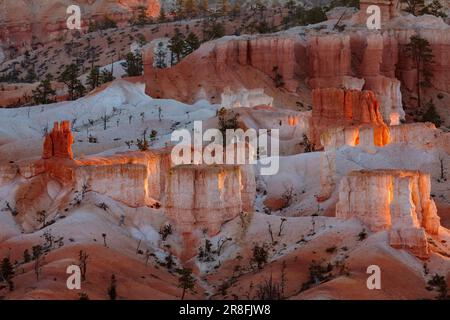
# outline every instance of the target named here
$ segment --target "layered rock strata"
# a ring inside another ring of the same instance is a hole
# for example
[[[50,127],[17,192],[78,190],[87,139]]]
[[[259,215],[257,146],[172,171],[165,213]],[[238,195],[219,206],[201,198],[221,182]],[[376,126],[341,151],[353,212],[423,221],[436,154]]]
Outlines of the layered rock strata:
[[[431,184],[429,175],[418,171],[388,170],[375,170],[371,171],[353,171],[341,180],[339,191],[339,200],[336,207],[336,217],[342,219],[358,218],[373,232],[388,230],[390,237],[390,243],[393,247],[409,249],[420,258],[426,258],[429,254],[429,249],[426,237],[426,233],[434,235],[438,234],[440,226],[440,221],[434,201],[430,197]]]

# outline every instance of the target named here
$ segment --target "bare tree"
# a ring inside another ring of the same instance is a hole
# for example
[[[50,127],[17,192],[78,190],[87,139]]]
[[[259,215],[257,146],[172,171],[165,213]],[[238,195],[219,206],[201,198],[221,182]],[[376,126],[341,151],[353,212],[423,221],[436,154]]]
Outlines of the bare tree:
[[[79,256],[79,265],[81,272],[81,280],[84,281],[86,280],[87,264],[87,260],[89,256],[85,251],[81,250],[80,249]]]

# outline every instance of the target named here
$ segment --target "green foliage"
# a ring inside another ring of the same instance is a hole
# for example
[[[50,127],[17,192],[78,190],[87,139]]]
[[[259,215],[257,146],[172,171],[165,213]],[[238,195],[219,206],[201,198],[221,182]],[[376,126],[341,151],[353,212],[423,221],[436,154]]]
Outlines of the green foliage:
[[[139,150],[142,151],[147,151],[149,149],[149,145],[148,142],[145,137],[143,139],[139,139],[138,137],[137,141],[137,145]]]
[[[31,256],[28,249],[25,249],[23,253],[24,264],[25,263],[27,263],[31,261]]]
[[[282,298],[282,294],[281,285],[278,283],[274,282],[273,278],[271,273],[269,280],[266,279],[263,283],[258,285],[258,289],[256,295],[257,299],[260,300],[281,300]]]
[[[204,247],[201,247],[199,248],[198,259],[200,262],[210,262],[214,261],[213,253],[214,253],[213,249],[212,248],[212,244],[209,239],[205,239],[205,243]]]
[[[367,237],[368,236],[366,231],[364,228],[357,236],[358,240],[361,241],[365,240]]]
[[[278,66],[274,66],[272,72],[273,70],[274,76],[274,80],[276,88],[284,87],[285,83],[283,79],[283,76],[281,75],[279,71],[279,67]]]
[[[14,287],[14,285],[12,281],[13,276],[14,278],[15,271],[14,273],[14,268],[9,259],[10,258],[5,257],[2,261],[0,268],[0,281],[2,282],[4,281],[8,283],[9,289],[11,291],[13,291]]]
[[[192,32],[190,32],[186,38],[185,43],[185,50],[184,54],[187,55],[198,49],[200,46],[200,41],[196,34]]]
[[[35,90],[32,90],[32,98],[34,102],[36,105],[45,104],[49,104],[55,102],[55,98],[56,92],[51,86],[51,82],[53,78],[51,74],[47,74],[44,79],[38,86]]]
[[[164,47],[164,46],[163,42],[159,42],[156,51],[155,58],[155,64],[156,68],[161,68],[159,69],[167,68],[166,59],[167,53]]]
[[[421,108],[421,87],[431,87],[431,79],[433,75],[431,71],[431,66],[434,62],[434,57],[430,43],[426,40],[416,35],[410,36],[410,42],[406,45],[405,50],[405,55],[412,59],[417,72],[416,87],[418,99],[418,107]]]
[[[116,78],[113,75],[112,71],[106,70],[102,70],[100,74],[100,81],[102,84],[110,82],[114,80]]]
[[[81,97],[85,94],[86,90],[82,83],[77,79],[79,71],[78,65],[74,64],[70,64],[72,65],[68,65],[58,78],[59,81],[64,83],[68,87],[69,95],[69,100],[75,100]]]
[[[432,100],[430,100],[425,106],[426,110],[427,110],[423,116],[422,121],[425,122],[430,122],[435,124],[437,126],[435,127],[440,127],[442,123],[441,117],[440,116],[437,112],[434,104]]]
[[[223,37],[225,34],[225,27],[214,19],[210,19],[204,21],[203,29],[204,41],[211,41],[211,40]]]
[[[186,291],[194,292],[195,284],[195,279],[192,275],[192,269],[188,268],[184,268],[178,271],[180,275],[179,280],[179,288],[182,288],[183,290],[181,298],[181,300],[183,300],[185,296]]]
[[[159,16],[158,17],[158,22],[162,23],[166,21],[167,20],[166,13],[164,7],[161,7]]]
[[[447,14],[442,10],[444,9],[440,2],[437,0],[433,0],[433,2],[426,6],[421,10],[421,14],[429,14],[438,17],[446,18],[447,16]]]
[[[309,276],[308,280],[304,283],[302,285],[301,291],[307,290],[313,286],[331,280],[333,276],[332,273],[333,269],[333,265],[329,263],[325,264],[327,265],[322,265],[322,264],[313,260],[310,265],[308,271],[309,269]]]
[[[93,32],[101,30],[105,30],[113,28],[117,28],[117,23],[111,18],[107,16],[105,16],[102,21],[94,21],[96,22],[90,21],[89,23],[88,32]]]
[[[170,40],[168,47],[171,52],[171,65],[175,64],[174,63],[174,59],[176,56],[176,62],[178,63],[182,58],[185,51],[186,46],[185,37],[180,31],[177,27],[175,30],[175,34],[174,35]]]
[[[226,108],[221,108],[218,112],[218,120],[219,128],[217,128],[221,131],[223,138],[223,142],[225,146],[227,144],[226,137],[226,131],[229,129],[235,130],[239,128],[237,114],[233,112],[229,112]]]
[[[252,250],[253,254],[252,261],[256,263],[259,269],[262,269],[262,267],[266,262],[267,264],[268,256],[268,249],[266,245],[264,244],[260,246],[256,244],[253,248]]]
[[[88,86],[90,91],[91,91],[100,86],[100,70],[98,66],[94,66],[96,67],[92,68],[87,78],[87,82],[86,82]]]
[[[146,7],[144,6],[139,6],[137,10],[138,13],[136,18],[134,18],[131,22],[132,25],[139,26],[143,26],[152,22],[151,20],[152,19],[147,16]]]
[[[296,26],[301,26],[319,23],[327,20],[327,17],[325,13],[325,9],[321,7],[314,7],[310,9],[306,9],[301,5],[294,5],[289,7],[288,16],[284,17],[284,22],[285,28]]]
[[[117,281],[115,276],[114,273],[111,277],[110,282],[110,284],[107,291],[108,295],[110,300],[116,300],[117,296],[117,291],[116,287],[117,285]]]
[[[425,6],[424,0],[401,0],[402,3],[406,5],[405,9],[403,10],[405,11],[416,16],[420,15]]]
[[[444,276],[441,276],[437,274],[435,274],[428,282],[429,287],[428,288],[428,289],[433,290],[433,289],[437,291],[438,293],[438,297],[437,295],[436,299],[441,300],[448,300],[450,297],[448,294],[448,290],[446,281]]]
[[[178,63],[182,58],[191,53],[200,47],[200,41],[196,34],[191,31],[186,38],[182,32],[176,27],[174,36],[170,40],[168,47],[171,52],[171,64]]]
[[[126,55],[126,61],[122,63],[121,64],[124,69],[125,69],[127,76],[131,77],[136,76],[141,76],[143,72],[143,64],[142,55],[138,52],[133,53],[131,52]]]

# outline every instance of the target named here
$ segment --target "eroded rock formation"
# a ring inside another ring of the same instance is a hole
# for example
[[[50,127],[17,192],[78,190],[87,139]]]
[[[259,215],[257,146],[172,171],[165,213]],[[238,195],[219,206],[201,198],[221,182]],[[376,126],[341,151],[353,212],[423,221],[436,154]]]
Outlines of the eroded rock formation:
[[[295,104],[297,98],[292,96],[306,72],[305,47],[300,39],[288,36],[244,36],[240,37],[226,37],[203,44],[198,50],[184,59],[178,64],[170,68],[164,69],[157,69],[153,67],[154,61],[154,48],[148,46],[143,53],[145,81],[148,94],[154,97],[162,96],[188,102],[193,102],[200,97],[205,98],[216,103],[220,103],[221,94],[228,86],[232,91],[237,91],[243,88],[251,89],[263,89],[265,93],[276,100],[278,105],[282,103]],[[280,80],[279,86],[285,88],[286,92],[280,91],[275,82],[276,77]]]
[[[336,207],[336,217],[343,219],[358,218],[373,232],[388,230],[390,235],[390,244],[395,247],[408,249],[421,258],[427,258],[429,251],[425,233],[437,235],[440,227],[440,221],[434,201],[430,197],[430,191],[431,187],[429,174],[416,171],[390,170],[375,170],[373,171],[358,171],[352,172],[342,179],[339,189],[339,201]]]
[[[166,203],[166,213],[169,218],[174,221],[177,227],[181,232],[186,233],[192,232],[196,229],[200,230],[205,229],[210,236],[217,234],[221,226],[224,222],[232,219],[239,215],[243,207],[243,202],[241,191],[243,188],[239,166],[228,166],[181,165],[171,169],[167,186]]]
[[[73,159],[72,145],[73,143],[73,135],[70,128],[70,121],[62,121],[61,123],[55,122],[53,128],[51,132],[45,136],[43,147],[42,159],[49,159],[54,157],[58,158]]]
[[[312,124],[313,124],[312,141],[319,146],[321,135],[332,128],[341,127],[346,127],[358,125],[370,125],[375,129],[374,144],[378,146],[382,146],[388,143],[389,136],[387,127],[380,112],[380,105],[373,92],[369,91],[348,90],[335,88],[327,88],[325,89],[314,89],[312,93],[313,99]],[[358,144],[355,137],[355,144]]]

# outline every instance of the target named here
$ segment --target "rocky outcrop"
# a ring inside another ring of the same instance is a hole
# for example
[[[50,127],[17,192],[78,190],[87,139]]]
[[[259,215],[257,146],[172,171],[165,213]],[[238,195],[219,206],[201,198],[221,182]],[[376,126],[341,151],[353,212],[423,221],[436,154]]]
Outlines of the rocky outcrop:
[[[43,147],[42,159],[49,159],[54,157],[59,158],[69,159],[73,159],[72,145],[73,143],[73,135],[70,128],[70,121],[62,121],[61,123],[55,122],[53,128],[51,132],[45,136]]]
[[[324,89],[314,89],[312,93],[313,99],[312,124],[313,124],[312,140],[316,145],[320,145],[320,136],[325,132],[331,128],[352,126],[357,125],[370,125],[374,127],[377,133],[374,143],[380,146],[385,145],[388,141],[388,130],[380,112],[380,106],[373,92],[369,91],[348,90],[335,88],[328,88]]]
[[[373,171],[358,171],[352,172],[342,179],[339,189],[339,201],[336,207],[336,217],[343,219],[358,218],[373,232],[388,230],[390,235],[390,244],[395,247],[408,249],[421,258],[427,258],[429,251],[425,233],[436,235],[439,231],[440,221],[434,201],[430,197],[430,175],[416,171],[390,170],[375,170]]]
[[[387,33],[369,34],[359,31],[345,34],[318,35],[312,36],[308,39],[309,79],[310,88],[328,88],[363,89],[373,91],[380,102],[380,110],[386,123],[398,124],[399,120],[404,118],[399,81],[395,77],[395,69],[398,51],[396,40]]]
[[[241,190],[243,189],[241,170],[238,166],[218,165],[205,166],[201,165],[181,165],[171,169],[168,181],[166,195],[166,213],[169,218],[174,221],[177,228],[184,233],[192,233],[195,229],[202,230],[206,230],[210,236],[217,234],[220,230],[221,225],[225,222],[234,218],[243,210],[243,199]]]
[[[293,95],[297,90],[302,78],[306,75],[305,47],[301,39],[287,35],[283,36],[254,36],[226,37],[205,43],[196,51],[171,68],[163,69],[154,68],[154,50],[152,46],[146,47],[143,53],[145,82],[148,94],[154,97],[162,96],[191,103],[200,97],[215,103],[220,103],[221,94],[227,87],[236,92],[244,88],[248,90],[261,89],[269,96],[274,98],[277,105],[288,104],[294,104],[298,98]],[[279,90],[280,86],[287,90]]]

